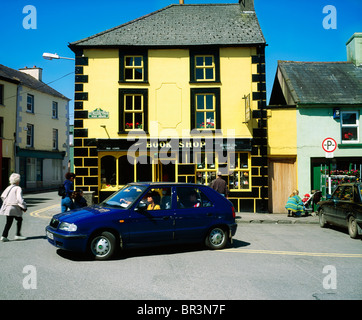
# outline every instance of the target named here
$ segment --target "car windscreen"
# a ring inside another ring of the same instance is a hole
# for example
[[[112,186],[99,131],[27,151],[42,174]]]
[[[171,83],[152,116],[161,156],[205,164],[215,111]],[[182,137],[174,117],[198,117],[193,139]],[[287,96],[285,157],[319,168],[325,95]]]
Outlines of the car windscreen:
[[[126,209],[128,208],[140,197],[147,187],[145,186],[139,186],[127,185],[118,192],[114,194],[108,198],[101,204],[109,206],[114,206]]]

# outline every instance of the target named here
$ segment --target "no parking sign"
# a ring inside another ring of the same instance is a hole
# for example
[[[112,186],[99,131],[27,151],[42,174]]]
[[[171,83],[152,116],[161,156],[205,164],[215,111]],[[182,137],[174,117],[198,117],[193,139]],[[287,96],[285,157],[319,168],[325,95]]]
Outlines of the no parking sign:
[[[326,138],[322,143],[322,147],[323,149],[326,153],[326,158],[333,158],[333,152],[337,149],[337,145],[336,141],[332,138]]]

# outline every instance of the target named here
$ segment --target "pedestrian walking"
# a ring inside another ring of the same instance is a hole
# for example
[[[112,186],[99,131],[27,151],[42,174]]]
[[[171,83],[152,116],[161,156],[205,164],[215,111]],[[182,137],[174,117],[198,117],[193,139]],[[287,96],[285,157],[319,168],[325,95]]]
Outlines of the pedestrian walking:
[[[67,172],[65,175],[66,180],[64,182],[64,187],[65,189],[63,197],[62,195],[61,206],[61,212],[66,212],[69,208],[70,210],[74,209],[74,204],[72,199],[72,195],[74,191],[74,184],[75,174],[73,173]]]
[[[77,208],[82,208],[87,206],[87,202],[85,198],[83,196],[83,191],[84,190],[80,189],[76,191],[75,191],[73,195],[74,201],[74,207]]]
[[[21,178],[19,174],[13,172],[9,178],[10,185],[4,191],[1,196],[3,202],[2,206],[0,210],[0,215],[6,215],[6,223],[2,235],[0,239],[3,243],[9,241],[8,236],[9,231],[13,223],[14,219],[17,221],[17,230],[15,235],[14,240],[25,240],[26,238],[21,235],[21,230],[23,218],[22,217],[23,212],[27,212],[27,206],[22,193],[22,188],[19,186]]]
[[[212,182],[210,186],[213,189],[225,197],[229,196],[228,195],[228,189],[226,181],[223,179],[222,178],[222,173],[220,172],[218,172],[218,177],[214,180]]]

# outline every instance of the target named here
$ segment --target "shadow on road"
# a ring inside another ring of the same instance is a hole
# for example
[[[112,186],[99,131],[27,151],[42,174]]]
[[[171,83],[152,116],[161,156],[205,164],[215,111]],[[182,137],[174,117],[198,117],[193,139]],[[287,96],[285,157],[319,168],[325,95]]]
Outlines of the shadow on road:
[[[143,256],[169,255],[200,251],[213,251],[200,244],[180,244],[178,245],[167,245],[154,247],[140,248],[129,248],[121,251],[113,256],[110,260],[121,260],[130,259]],[[57,249],[57,254],[63,258],[74,261],[91,261],[95,259],[88,254],[83,253],[66,251],[61,249]],[[250,245],[250,243],[235,239],[233,239],[233,244],[228,244],[227,248],[236,248],[245,247]]]

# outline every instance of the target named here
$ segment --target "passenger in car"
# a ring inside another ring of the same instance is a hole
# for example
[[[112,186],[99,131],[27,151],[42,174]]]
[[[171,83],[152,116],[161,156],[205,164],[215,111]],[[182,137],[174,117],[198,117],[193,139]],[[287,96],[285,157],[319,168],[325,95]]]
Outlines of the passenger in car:
[[[159,210],[161,209],[159,204],[156,204],[154,200],[155,196],[155,194],[153,193],[149,193],[147,197],[147,201],[149,204],[147,208],[147,210]]]

